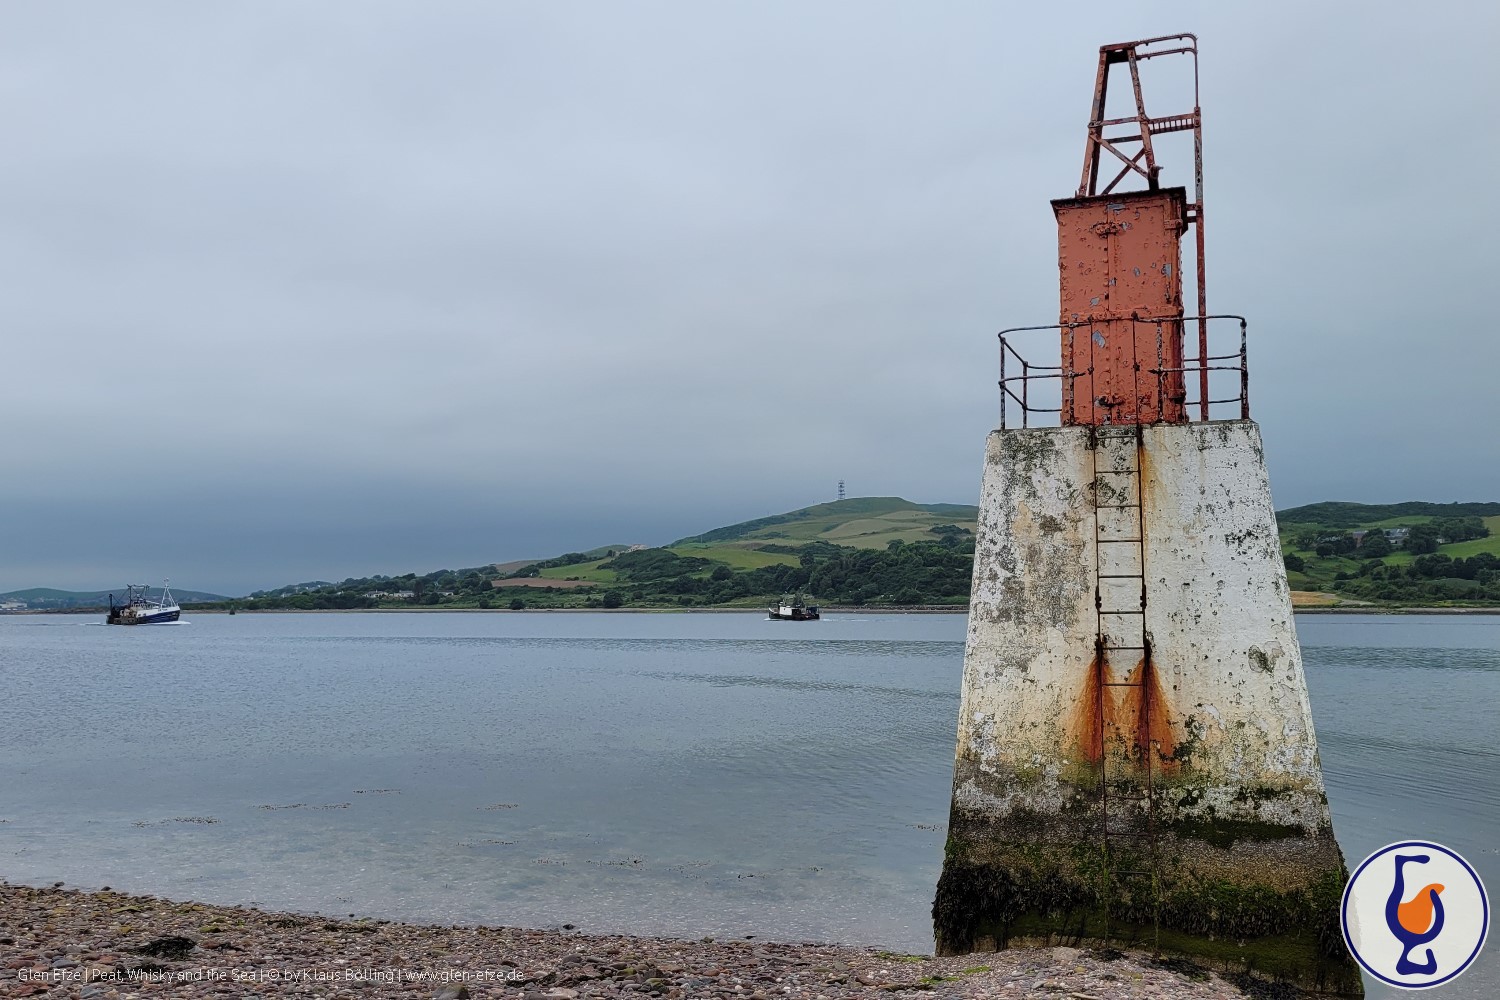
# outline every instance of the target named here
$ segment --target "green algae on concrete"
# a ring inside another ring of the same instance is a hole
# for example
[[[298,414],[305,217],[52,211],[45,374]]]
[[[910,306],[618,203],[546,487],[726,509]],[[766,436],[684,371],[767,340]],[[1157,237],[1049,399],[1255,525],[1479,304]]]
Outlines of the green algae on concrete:
[[[1344,996],[1361,996],[1361,980],[1344,944],[1336,916],[1345,876],[1341,865],[1292,885],[1267,874],[1278,868],[1252,859],[1235,860],[1230,851],[1210,847],[1202,868],[1164,866],[1156,893],[1147,877],[1107,876],[1102,853],[1081,842],[1048,846],[1029,842],[1004,846],[985,840],[980,864],[969,860],[960,835],[951,839],[933,907],[937,954],[949,955],[1022,946],[1097,945],[1124,946],[1189,957],[1223,973],[1241,972],[1293,984],[1306,992]],[[1161,847],[1166,854],[1201,851],[1195,844],[1168,839]],[[1116,869],[1140,863],[1127,855],[1114,858]],[[1222,874],[1231,865],[1233,876]]]

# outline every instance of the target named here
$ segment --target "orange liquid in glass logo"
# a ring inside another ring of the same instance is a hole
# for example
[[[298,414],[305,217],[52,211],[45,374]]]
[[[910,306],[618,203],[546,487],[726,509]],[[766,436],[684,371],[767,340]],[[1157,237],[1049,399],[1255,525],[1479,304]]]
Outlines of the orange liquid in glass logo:
[[[1346,942],[1363,969],[1387,984],[1408,989],[1421,989],[1447,982],[1465,970],[1478,955],[1487,935],[1489,911],[1487,898],[1478,875],[1462,857],[1442,845],[1411,841],[1386,846],[1359,865],[1344,892],[1340,916]]]

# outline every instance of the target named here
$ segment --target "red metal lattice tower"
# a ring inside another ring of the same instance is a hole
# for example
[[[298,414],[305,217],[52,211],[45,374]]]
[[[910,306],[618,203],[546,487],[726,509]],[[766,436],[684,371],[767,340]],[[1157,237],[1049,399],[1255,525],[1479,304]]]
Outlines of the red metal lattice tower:
[[[1183,34],[1101,46],[1080,184],[1075,197],[1052,202],[1058,223],[1063,367],[1065,371],[1062,422],[1074,426],[1187,421],[1183,380],[1183,316],[1180,239],[1189,224],[1195,229],[1197,255],[1195,316],[1206,317],[1203,214],[1201,112],[1198,102],[1197,40],[1193,34]],[[1193,61],[1193,107],[1190,112],[1154,117],[1147,113],[1141,82],[1140,63],[1168,55],[1190,55]],[[1192,201],[1183,187],[1161,188],[1155,136],[1184,131],[1193,132],[1195,177]],[[1110,74],[1119,65],[1128,69],[1136,114],[1123,117],[1105,118]],[[1200,361],[1199,419],[1208,419],[1208,368]],[[1199,359],[1208,357],[1206,320],[1198,320]],[[1107,154],[1120,162],[1119,170],[1106,180],[1101,170]],[[1139,185],[1127,191],[1122,186],[1127,180]]]

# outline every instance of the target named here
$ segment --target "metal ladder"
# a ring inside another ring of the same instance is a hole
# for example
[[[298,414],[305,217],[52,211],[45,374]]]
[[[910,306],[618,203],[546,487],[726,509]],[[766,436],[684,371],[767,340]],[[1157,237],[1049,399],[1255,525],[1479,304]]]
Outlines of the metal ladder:
[[[1104,941],[1111,940],[1108,900],[1116,898],[1124,880],[1149,879],[1152,911],[1153,946],[1159,955],[1160,889],[1156,804],[1153,790],[1157,751],[1151,742],[1151,648],[1145,625],[1147,597],[1144,561],[1145,522],[1141,482],[1142,426],[1137,423],[1090,427],[1089,447],[1092,459],[1095,547],[1096,671],[1096,721],[1100,750],[1097,769],[1099,839],[1103,861]],[[1120,721],[1120,727],[1133,734],[1130,749],[1139,771],[1113,774],[1110,763],[1109,703],[1117,691],[1137,707],[1138,718]],[[1135,842],[1131,868],[1116,862],[1114,847],[1122,842]],[[1144,816],[1144,824],[1123,822],[1130,813]]]

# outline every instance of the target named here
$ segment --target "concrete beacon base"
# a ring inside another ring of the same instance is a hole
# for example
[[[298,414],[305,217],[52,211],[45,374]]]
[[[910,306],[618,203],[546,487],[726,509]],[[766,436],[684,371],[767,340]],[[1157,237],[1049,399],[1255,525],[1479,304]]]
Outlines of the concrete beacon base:
[[[988,439],[968,631],[948,845],[933,910],[939,955],[1020,945],[1102,943],[1160,949],[1226,971],[1248,971],[1317,993],[1360,995],[1360,976],[1342,941],[1336,912],[1347,872],[1331,826],[1258,428],[1250,421],[1001,430]]]

